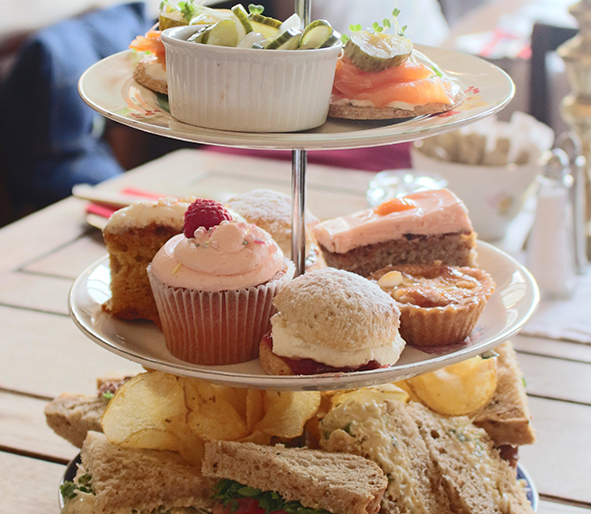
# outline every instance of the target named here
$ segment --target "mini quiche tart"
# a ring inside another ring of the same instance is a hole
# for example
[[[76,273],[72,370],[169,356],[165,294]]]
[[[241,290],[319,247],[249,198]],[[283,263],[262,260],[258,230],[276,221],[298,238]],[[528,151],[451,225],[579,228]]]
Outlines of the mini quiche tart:
[[[375,282],[396,301],[401,311],[400,326],[400,334],[407,343],[419,346],[442,346],[462,342],[472,331],[487,301],[494,291],[495,285],[489,274],[478,268],[447,266],[437,263],[426,265],[410,265],[388,266],[373,273],[369,279]]]

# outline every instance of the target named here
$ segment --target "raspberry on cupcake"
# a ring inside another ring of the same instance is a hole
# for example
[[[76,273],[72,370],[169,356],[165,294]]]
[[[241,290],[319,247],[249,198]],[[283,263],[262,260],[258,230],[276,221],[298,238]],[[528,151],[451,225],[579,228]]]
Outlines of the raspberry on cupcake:
[[[294,267],[283,255],[268,233],[256,226],[233,220],[228,210],[221,204],[212,200],[197,199],[186,211],[183,233],[170,239],[156,255],[148,269],[148,273],[161,320],[167,346],[174,356],[194,364],[215,365],[231,364],[251,360],[258,356],[258,343],[270,326],[270,318],[274,311],[272,300],[279,290],[293,278]]]

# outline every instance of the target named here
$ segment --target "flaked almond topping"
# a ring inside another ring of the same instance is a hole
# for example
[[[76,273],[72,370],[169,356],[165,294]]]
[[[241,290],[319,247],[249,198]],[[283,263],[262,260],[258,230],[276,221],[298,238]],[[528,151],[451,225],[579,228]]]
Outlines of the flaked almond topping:
[[[390,271],[382,276],[378,281],[378,285],[383,288],[393,288],[398,286],[402,283],[403,279],[402,274],[398,271]]]
[[[468,289],[473,289],[475,286],[476,288],[476,283],[471,281],[465,280],[461,280],[456,283],[456,286],[461,288]]]

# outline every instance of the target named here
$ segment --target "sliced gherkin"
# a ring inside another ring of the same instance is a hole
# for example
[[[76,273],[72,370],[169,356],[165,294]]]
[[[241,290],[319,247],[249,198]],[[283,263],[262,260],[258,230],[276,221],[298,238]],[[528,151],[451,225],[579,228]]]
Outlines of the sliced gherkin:
[[[289,29],[281,34],[277,37],[264,46],[265,49],[288,50],[294,50],[298,47],[301,34],[300,32],[293,29]]]
[[[282,22],[273,18],[264,16],[260,14],[254,14],[252,13],[248,16],[251,22],[254,22],[278,29],[281,27]]]
[[[186,40],[189,42],[203,43],[203,38],[205,30],[209,27],[206,25],[204,25],[201,27]]]
[[[179,11],[173,10],[168,11],[162,11],[159,16],[159,30],[162,31],[172,27],[189,25],[189,23],[183,16],[183,14]]]
[[[205,29],[202,33],[201,40],[195,42],[199,42],[206,44],[219,46],[236,47],[239,39],[235,22],[229,19],[225,19],[220,21],[213,25]]]
[[[248,17],[248,14],[244,8],[240,3],[231,8],[233,14],[234,14],[244,30],[244,33],[247,34],[253,31],[253,27]]]
[[[372,33],[365,31],[353,32],[344,47],[344,53],[358,69],[368,72],[379,72],[389,68],[401,65],[408,59],[412,52],[413,47],[411,41],[402,36],[382,33]]]
[[[279,29],[275,27],[257,22],[251,19],[251,23],[254,31],[259,33],[263,35],[265,39],[269,39],[277,35],[279,31]]]
[[[333,36],[333,29],[329,22],[325,20],[315,20],[306,26],[301,36],[299,43],[299,49],[314,49],[321,48],[326,41]]]
[[[340,38],[333,34],[321,45],[321,48],[325,48],[329,47],[334,46],[340,43]]]

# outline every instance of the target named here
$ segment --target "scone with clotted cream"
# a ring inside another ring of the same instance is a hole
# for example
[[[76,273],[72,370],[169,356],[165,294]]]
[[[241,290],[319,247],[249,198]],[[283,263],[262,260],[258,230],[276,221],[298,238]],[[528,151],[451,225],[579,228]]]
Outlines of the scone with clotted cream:
[[[278,312],[271,318],[272,330],[263,339],[260,345],[260,361],[266,373],[280,375],[306,375],[370,370],[393,365],[399,358],[405,344],[399,333],[399,311],[395,301],[375,284],[356,274],[330,268],[326,268],[301,275],[288,284],[273,300]]]

